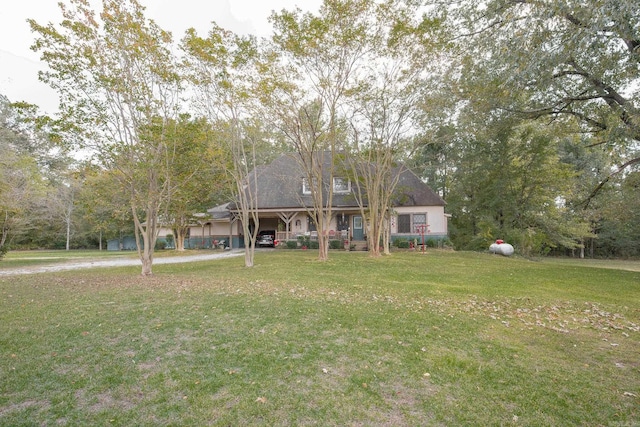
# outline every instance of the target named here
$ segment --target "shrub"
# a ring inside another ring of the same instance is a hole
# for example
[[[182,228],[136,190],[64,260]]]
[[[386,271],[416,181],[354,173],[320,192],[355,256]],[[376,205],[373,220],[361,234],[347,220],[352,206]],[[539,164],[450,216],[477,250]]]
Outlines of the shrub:
[[[329,248],[332,249],[343,249],[344,247],[342,240],[330,240],[329,243]]]
[[[298,241],[300,246],[303,247],[307,247],[307,249],[310,245],[310,238],[307,236],[298,236]]]
[[[294,240],[290,240],[286,241],[286,248],[289,249],[296,249],[298,246],[298,242]]]
[[[399,239],[395,241],[394,242],[395,246],[399,247],[397,248],[407,249],[410,247],[410,243],[408,240],[404,239]]]

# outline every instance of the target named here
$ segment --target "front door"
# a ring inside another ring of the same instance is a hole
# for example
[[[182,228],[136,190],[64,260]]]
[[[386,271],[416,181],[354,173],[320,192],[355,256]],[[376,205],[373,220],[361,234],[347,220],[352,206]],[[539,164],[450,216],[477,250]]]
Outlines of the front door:
[[[354,215],[353,218],[353,240],[360,241],[364,240],[363,220],[362,216],[358,215]]]

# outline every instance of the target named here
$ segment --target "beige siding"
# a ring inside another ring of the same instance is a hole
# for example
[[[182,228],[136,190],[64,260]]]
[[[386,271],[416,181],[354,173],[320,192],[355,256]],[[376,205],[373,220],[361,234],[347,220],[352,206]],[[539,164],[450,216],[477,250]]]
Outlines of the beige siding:
[[[422,214],[426,213],[427,217],[427,223],[429,227],[429,234],[434,235],[446,235],[448,231],[447,226],[447,219],[445,215],[443,206],[414,206],[412,207],[400,207],[394,208],[395,214],[416,214],[420,213]],[[398,226],[397,215],[393,215],[391,227],[391,233],[394,234],[398,233]]]

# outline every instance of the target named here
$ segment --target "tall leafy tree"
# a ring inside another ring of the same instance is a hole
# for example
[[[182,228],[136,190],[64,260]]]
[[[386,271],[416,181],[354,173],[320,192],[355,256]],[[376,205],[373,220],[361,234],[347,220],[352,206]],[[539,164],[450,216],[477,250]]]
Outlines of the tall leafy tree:
[[[121,191],[120,184],[115,171],[106,169],[90,164],[84,166],[80,171],[82,184],[77,199],[80,212],[84,221],[89,225],[90,231],[98,241],[98,245],[101,250],[103,239],[120,239],[124,236],[131,235],[133,222],[132,213],[129,204],[127,194]]]
[[[640,256],[640,204],[640,170],[635,169],[611,184],[612,189],[607,189],[601,199],[596,200],[598,216],[594,222],[594,230],[598,237],[590,241],[589,252],[591,256],[612,257],[636,257]]]
[[[41,79],[57,90],[60,96],[61,130],[67,141],[76,142],[80,147],[95,150],[97,157],[106,167],[116,170],[120,185],[126,192],[135,224],[137,245],[144,275],[152,274],[153,252],[157,235],[159,215],[166,206],[169,184],[166,178],[168,155],[166,133],[151,131],[156,127],[166,127],[176,115],[179,107],[180,79],[174,67],[175,63],[171,47],[171,35],[144,16],[144,8],[135,0],[104,0],[102,12],[97,16],[88,0],[70,0],[60,4],[63,20],[57,25],[52,24],[42,25],[33,20],[29,21],[33,32],[37,35],[33,49],[40,52],[50,71],[41,73]]]
[[[50,189],[46,206],[46,213],[44,217],[52,221],[58,222],[62,227],[65,238],[65,250],[70,250],[72,235],[74,233],[77,203],[77,197],[80,190],[81,184],[71,171],[70,171],[64,181],[58,183],[55,187]]]
[[[29,235],[29,230],[33,229],[36,208],[43,203],[46,195],[46,181],[44,175],[48,170],[56,164],[56,155],[50,152],[50,147],[47,140],[33,125],[33,110],[17,104],[12,104],[6,96],[0,95],[0,258],[5,254],[11,244]]]
[[[452,185],[448,202],[452,215],[452,238],[458,247],[474,249],[486,249],[494,239],[501,238],[510,241],[525,255],[541,254],[555,247],[578,248],[584,237],[590,235],[588,223],[582,218],[576,217],[563,201],[574,198],[574,169],[560,159],[558,138],[543,124],[522,122],[508,118],[503,118],[489,124],[485,131],[466,134],[461,139],[456,158],[457,169],[452,176]]]
[[[590,224],[592,236],[586,238],[580,252],[580,256],[602,256],[606,257],[621,256],[637,256],[640,238],[640,223],[636,220],[638,209],[637,185],[639,166],[632,166],[624,173],[609,179],[609,185],[603,186],[596,197],[591,199],[589,205],[583,202],[603,180],[607,178],[611,169],[611,160],[605,152],[588,149],[588,143],[573,143],[568,139],[561,147],[562,160],[573,168],[577,174],[576,189],[573,199],[567,200],[567,205],[579,216]]]
[[[463,67],[462,76],[469,84],[464,89],[468,97],[483,98],[488,108],[516,113],[532,119],[543,118],[550,120],[572,120],[580,124],[580,132],[590,132],[594,138],[590,142],[593,146],[604,148],[615,165],[590,194],[587,201],[612,177],[640,162],[636,147],[640,142],[640,33],[640,9],[634,0],[598,0],[557,2],[550,0],[499,0],[481,1],[471,0],[434,8],[443,16],[448,16],[450,24],[456,27]]]
[[[420,17],[415,6],[402,1],[390,1],[380,4],[374,2],[370,4],[372,21],[369,25],[368,51],[364,59],[366,65],[359,73],[359,84],[349,95],[347,105],[351,112],[347,120],[352,133],[348,151],[356,189],[355,193],[363,216],[367,218],[367,235],[370,254],[374,256],[380,255],[380,242],[385,252],[389,254],[389,216],[397,184],[404,167],[397,162],[409,150],[412,137],[416,135],[420,116],[419,103],[434,67],[424,67],[424,57],[438,57],[441,47],[437,40],[440,32],[439,21]]]
[[[329,241],[328,237],[329,225],[332,217],[333,185],[337,155],[344,148],[340,126],[347,96],[358,84],[361,70],[367,65],[365,59],[372,48],[371,39],[379,29],[374,16],[374,2],[367,0],[324,1],[318,14],[304,13],[299,9],[275,13],[270,17],[274,27],[272,41],[279,59],[277,68],[273,63],[269,94],[273,95],[266,103],[272,107],[274,122],[285,135],[298,156],[313,202],[312,218],[318,231],[319,259],[323,261],[328,259]]]
[[[227,152],[219,142],[213,138],[215,134],[210,124],[204,119],[192,119],[186,115],[182,115],[168,133],[167,138],[171,142],[173,160],[171,162],[169,177],[171,181],[171,193],[165,220],[167,225],[173,229],[176,243],[176,249],[180,251],[184,250],[184,239],[189,228],[202,212],[206,211],[214,202],[220,202],[222,197],[229,193],[228,189],[231,185],[226,174],[226,167],[229,163]]]
[[[185,63],[193,84],[195,93],[195,108],[215,126],[220,142],[225,144],[231,160],[230,166],[227,170],[235,184],[234,199],[243,231],[245,252],[245,266],[253,268],[254,262],[255,244],[259,226],[256,191],[258,175],[254,169],[259,163],[258,148],[261,144],[254,117],[255,107],[255,97],[251,95],[257,70],[256,63],[258,50],[256,38],[239,36],[218,26],[214,23],[206,38],[201,37],[192,29],[188,31],[182,45],[187,55]]]

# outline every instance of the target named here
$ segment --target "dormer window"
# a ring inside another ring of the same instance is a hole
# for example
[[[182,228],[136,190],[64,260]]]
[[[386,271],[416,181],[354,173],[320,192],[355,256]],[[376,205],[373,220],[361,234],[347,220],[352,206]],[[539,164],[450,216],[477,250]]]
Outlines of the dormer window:
[[[307,178],[303,178],[302,187],[302,193],[305,194],[311,194],[311,187],[309,186],[309,182]]]
[[[350,192],[351,188],[350,182],[348,179],[335,177],[334,179],[333,177],[333,189],[335,193],[346,193]]]

